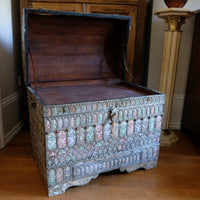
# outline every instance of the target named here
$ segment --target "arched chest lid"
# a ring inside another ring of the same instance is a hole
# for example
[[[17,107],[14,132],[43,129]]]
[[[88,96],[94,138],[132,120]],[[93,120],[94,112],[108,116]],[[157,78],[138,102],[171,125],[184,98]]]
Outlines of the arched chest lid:
[[[92,14],[65,12],[43,10],[25,9],[24,12],[24,39],[25,61],[26,85],[33,85],[39,83],[91,80],[120,78],[123,79],[124,73],[124,60],[126,57],[128,39],[131,17],[127,16]]]

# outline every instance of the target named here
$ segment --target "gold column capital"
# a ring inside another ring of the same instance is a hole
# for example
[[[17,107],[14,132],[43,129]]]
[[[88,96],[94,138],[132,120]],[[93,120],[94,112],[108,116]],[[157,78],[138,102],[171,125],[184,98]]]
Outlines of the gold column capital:
[[[169,31],[180,31],[181,25],[184,24],[185,24],[186,19],[190,18],[196,13],[184,8],[169,8],[167,9],[163,9],[159,10],[154,13],[156,15],[160,18],[164,19],[165,21],[168,25]]]

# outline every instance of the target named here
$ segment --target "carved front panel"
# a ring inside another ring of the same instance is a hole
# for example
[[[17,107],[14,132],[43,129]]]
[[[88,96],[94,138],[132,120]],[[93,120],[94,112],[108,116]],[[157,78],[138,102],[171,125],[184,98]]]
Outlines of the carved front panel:
[[[80,185],[89,181],[89,179],[96,177],[99,173],[119,168],[122,170],[132,171],[140,167],[149,168],[155,166],[158,156],[164,102],[164,95],[156,95],[150,96],[105,101],[49,106],[44,107],[46,142],[46,162],[48,175],[49,195],[55,195],[58,189],[60,194],[73,185]]]

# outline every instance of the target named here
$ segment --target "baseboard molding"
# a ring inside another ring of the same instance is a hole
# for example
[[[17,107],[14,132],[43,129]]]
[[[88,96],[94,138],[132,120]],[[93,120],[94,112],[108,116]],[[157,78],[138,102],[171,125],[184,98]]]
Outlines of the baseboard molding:
[[[2,108],[8,107],[7,106],[17,100],[21,97],[22,97],[23,93],[23,90],[21,89],[19,90],[17,90],[17,91],[2,99],[2,106],[1,104]]]
[[[172,106],[172,110],[170,120],[169,128],[171,129],[180,130],[181,124],[182,115],[184,102],[184,95],[174,95],[173,100]]]
[[[8,107],[10,105],[14,102],[18,100],[22,97],[23,93],[23,90],[21,89],[18,90],[8,96],[4,98],[0,99],[0,141],[0,149],[4,148],[9,142],[21,129],[23,125],[24,121],[21,121],[14,126],[9,132],[5,132],[5,127],[3,127],[3,123],[5,119],[3,119],[2,113],[4,108]]]
[[[180,130],[181,126],[182,125],[178,122],[179,123],[170,123],[169,128],[169,129],[174,130]]]
[[[22,121],[21,121],[15,126],[14,126],[12,130],[11,130],[7,133],[5,133],[5,146],[9,143],[14,136],[21,130],[24,123],[23,119]]]

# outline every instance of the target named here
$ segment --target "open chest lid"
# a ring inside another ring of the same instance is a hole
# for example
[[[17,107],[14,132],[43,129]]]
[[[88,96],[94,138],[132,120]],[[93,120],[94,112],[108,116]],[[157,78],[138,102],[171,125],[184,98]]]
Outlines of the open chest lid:
[[[26,9],[24,11],[24,40],[25,60],[24,69],[26,77],[25,76],[25,81],[28,86],[38,83],[47,83],[73,81],[108,79],[112,79],[119,78],[123,80],[128,39],[131,17],[127,16],[92,14],[65,12],[44,10]]]

